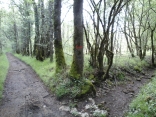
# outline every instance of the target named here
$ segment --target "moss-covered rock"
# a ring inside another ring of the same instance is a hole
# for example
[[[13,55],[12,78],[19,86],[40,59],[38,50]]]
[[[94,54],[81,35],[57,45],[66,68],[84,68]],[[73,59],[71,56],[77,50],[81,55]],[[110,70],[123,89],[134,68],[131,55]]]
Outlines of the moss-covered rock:
[[[86,95],[86,94],[93,93],[95,96],[96,94],[96,90],[94,86],[91,81],[87,80],[86,79],[84,83],[81,87],[81,89],[80,93],[75,97],[80,98]]]
[[[136,65],[135,67],[134,65],[134,70],[138,72],[141,72],[142,70],[142,68]]]

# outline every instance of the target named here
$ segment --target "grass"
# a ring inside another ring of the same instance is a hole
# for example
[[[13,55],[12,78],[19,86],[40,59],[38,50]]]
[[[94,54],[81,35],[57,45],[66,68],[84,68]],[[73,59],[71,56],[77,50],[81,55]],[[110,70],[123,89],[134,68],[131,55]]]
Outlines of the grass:
[[[50,59],[47,59],[42,62],[38,61],[37,61],[35,57],[33,58],[29,56],[24,56],[17,54],[14,55],[20,59],[25,62],[32,67],[35,71],[40,77],[43,82],[47,85],[49,85],[49,80],[54,76],[55,72],[55,65],[53,61],[51,64]]]
[[[79,94],[81,89],[79,88],[83,85],[83,81],[84,81],[88,80],[86,78],[82,78],[82,81],[74,83],[69,77],[68,75],[70,68],[70,67],[72,60],[72,56],[66,55],[65,56],[67,65],[67,69],[66,69],[60,74],[55,74],[55,62],[50,63],[50,60],[48,59],[44,60],[43,62],[37,61],[35,57],[25,56],[20,55],[16,54],[14,55],[31,66],[40,77],[43,82],[44,82],[46,86],[48,86],[51,91],[55,92],[56,96],[59,98],[63,97],[64,96],[68,95],[68,97],[74,98],[75,96]],[[85,68],[85,72],[89,72],[89,70],[93,70],[92,69],[88,67],[87,60],[85,60]]]
[[[68,77],[67,71],[66,71],[62,74],[56,75],[55,77],[55,67],[54,63],[50,63],[48,59],[43,62],[36,61],[36,59],[35,58],[20,56],[22,55],[15,55],[27,63],[32,66],[32,67],[46,84],[50,84],[51,82],[51,86],[49,87],[55,87],[55,92],[58,97],[60,97],[64,95],[76,95],[79,91],[79,85],[76,86],[71,83],[70,79],[66,78]],[[155,117],[156,115],[156,77],[154,77],[151,82],[144,86],[142,88],[140,92],[130,105],[129,111],[127,112],[125,116],[128,117]],[[132,69],[135,71],[140,71],[145,67],[149,66],[149,64],[146,60],[140,61],[141,60],[137,57],[133,58],[126,57],[128,56],[122,56],[124,57],[114,58],[114,65],[112,66],[122,68],[129,70]],[[88,67],[87,63],[85,66],[85,72],[88,72],[93,70],[92,68]],[[69,59],[67,59],[67,65],[70,66],[72,58],[65,57]],[[122,80],[124,76],[125,75],[121,73],[120,72],[118,77]]]
[[[68,77],[68,73],[69,71],[68,67],[70,66],[70,62],[72,61],[72,57],[70,56],[65,56],[68,58],[66,62],[67,64],[67,72],[66,70],[61,74],[55,74],[55,62],[50,63],[50,59],[47,59],[42,62],[38,61],[37,61],[35,57],[33,58],[29,56],[24,56],[17,54],[14,55],[20,59],[25,62],[32,67],[39,76],[43,82],[44,82],[46,86],[48,86],[51,91],[55,92],[56,96],[59,98],[64,97],[62,96],[68,95],[72,97],[73,95],[73,97],[77,95],[78,94],[80,90],[79,86],[75,86]]]
[[[24,61],[32,67],[40,77],[45,84],[53,91],[54,91],[57,97],[62,97],[66,95],[70,95],[72,97],[76,96],[80,91],[79,87],[79,83],[76,85],[73,84],[68,75],[72,61],[72,56],[65,54],[65,57],[67,65],[67,69],[62,72],[64,73],[60,74],[55,74],[55,62],[50,63],[50,61],[51,60],[47,59],[44,61],[43,62],[37,61],[35,57],[34,58],[26,56],[18,55],[16,53],[15,57],[16,56],[22,60],[23,61]],[[129,59],[127,56],[123,56],[123,57],[118,58],[118,62],[115,62],[115,60],[114,61],[115,63],[114,66],[127,69],[131,69],[131,67],[133,67],[132,69],[135,69],[134,65],[139,67],[138,68],[138,69],[142,69],[145,65],[146,67],[146,62],[144,61],[140,61],[140,59],[136,57],[134,58]],[[94,69],[88,65],[88,55],[86,55],[84,61],[84,77],[86,77],[82,79],[95,80],[96,80],[94,77],[93,72],[94,74]],[[121,71],[117,71],[119,72],[117,76],[120,80],[124,80],[125,78],[124,73],[121,72]]]
[[[146,59],[141,61],[139,58],[140,57],[134,57],[134,58],[126,56],[115,56],[114,59],[114,66],[116,66],[127,69],[131,68],[132,69],[136,71],[142,71],[143,68],[149,66],[149,65],[146,60]]]
[[[129,112],[128,110],[127,117],[156,117],[156,77],[154,77],[151,82],[144,86],[142,88],[140,92],[135,99],[131,102]]]
[[[0,61],[1,59],[0,64],[0,98],[1,100],[4,88],[4,84],[8,70],[9,66],[9,64],[7,60],[7,58],[5,54],[1,54],[3,55],[0,55]]]

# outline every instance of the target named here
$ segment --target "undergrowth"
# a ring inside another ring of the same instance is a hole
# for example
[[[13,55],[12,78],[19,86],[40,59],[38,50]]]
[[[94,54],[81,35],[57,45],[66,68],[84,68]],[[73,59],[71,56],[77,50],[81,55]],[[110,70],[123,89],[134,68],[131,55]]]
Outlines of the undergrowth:
[[[0,55],[0,61],[1,59],[0,64],[0,100],[1,100],[3,92],[4,86],[4,84],[6,77],[8,71],[9,65],[7,58],[5,54],[1,54],[3,55]]]
[[[127,114],[127,117],[156,117],[156,77],[154,77],[150,83],[149,83],[143,87],[142,88],[140,92],[136,98],[134,99],[130,105],[130,108]]]
[[[60,74],[55,75],[55,62],[50,63],[50,61],[51,60],[47,59],[44,61],[43,62],[37,61],[35,57],[34,58],[26,56],[18,55],[16,54],[17,57],[24,61],[32,67],[40,77],[45,84],[54,92],[58,98],[60,98],[64,96],[68,96],[72,98],[79,94],[81,89],[80,88],[86,80],[91,81],[92,81],[96,80],[96,76],[94,76],[94,74],[95,70],[91,67],[89,66],[87,61],[85,61],[84,73],[84,77],[86,78],[82,78],[82,80],[78,82],[79,81],[71,81],[71,80],[68,75],[72,58],[70,56],[66,56],[67,68]],[[124,81],[126,76],[125,77],[125,72],[124,72],[119,68],[125,69],[128,71],[132,71],[141,72],[143,68],[149,66],[149,65],[145,60],[141,61],[138,57],[133,58],[129,58],[124,56],[124,57],[117,58],[118,60],[116,63],[116,58],[114,58],[114,63],[113,67],[117,68],[118,69],[116,73],[115,73],[117,77],[117,80],[122,81]]]
[[[120,57],[114,57],[114,66],[122,68],[129,70],[133,71],[132,70],[139,72],[141,72],[143,69],[144,68],[149,66],[149,64],[146,59],[144,60],[140,60],[139,57],[135,57],[131,58],[133,57],[122,56]]]

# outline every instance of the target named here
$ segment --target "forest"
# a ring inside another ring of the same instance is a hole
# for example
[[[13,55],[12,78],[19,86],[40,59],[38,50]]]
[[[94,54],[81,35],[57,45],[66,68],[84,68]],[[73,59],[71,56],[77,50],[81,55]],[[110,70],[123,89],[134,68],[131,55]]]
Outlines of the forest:
[[[0,116],[5,117],[93,117],[156,117],[156,112],[156,51],[156,0],[0,0],[0,87]]]

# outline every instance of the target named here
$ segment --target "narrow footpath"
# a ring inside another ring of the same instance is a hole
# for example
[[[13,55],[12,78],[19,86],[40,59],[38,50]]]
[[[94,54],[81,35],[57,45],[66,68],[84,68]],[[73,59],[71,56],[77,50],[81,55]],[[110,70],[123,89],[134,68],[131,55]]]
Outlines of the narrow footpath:
[[[61,111],[59,111],[60,104],[59,101],[56,100],[55,96],[54,96],[49,93],[48,92],[45,87],[36,74],[33,69],[12,55],[11,54],[7,54],[7,57],[10,65],[7,76],[5,84],[4,97],[3,95],[4,98],[0,107],[0,117],[70,117],[72,116],[68,113]]]

